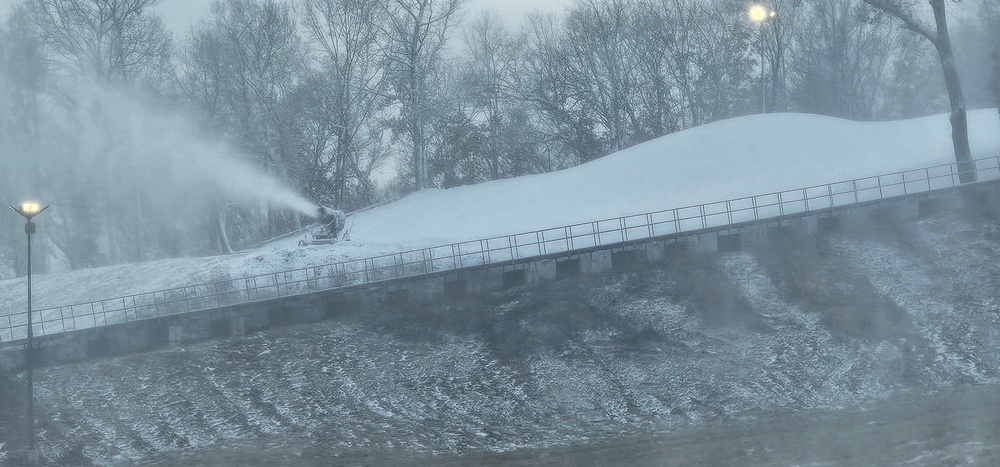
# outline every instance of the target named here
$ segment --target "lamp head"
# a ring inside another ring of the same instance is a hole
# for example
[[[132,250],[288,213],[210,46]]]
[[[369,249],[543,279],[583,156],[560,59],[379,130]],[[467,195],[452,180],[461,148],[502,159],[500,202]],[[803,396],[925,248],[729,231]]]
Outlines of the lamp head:
[[[23,202],[18,207],[10,206],[10,208],[24,217],[29,221],[35,216],[39,214],[43,211],[49,207],[47,206],[42,207],[39,203],[35,202]]]

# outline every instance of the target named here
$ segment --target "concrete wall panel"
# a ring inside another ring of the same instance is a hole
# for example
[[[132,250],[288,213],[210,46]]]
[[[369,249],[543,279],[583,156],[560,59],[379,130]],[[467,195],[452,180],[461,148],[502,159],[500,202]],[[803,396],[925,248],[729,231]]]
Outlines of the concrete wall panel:
[[[605,250],[600,251],[595,251],[584,255],[580,255],[581,265],[581,271],[586,274],[592,274],[610,271],[612,268],[612,258],[611,251]]]

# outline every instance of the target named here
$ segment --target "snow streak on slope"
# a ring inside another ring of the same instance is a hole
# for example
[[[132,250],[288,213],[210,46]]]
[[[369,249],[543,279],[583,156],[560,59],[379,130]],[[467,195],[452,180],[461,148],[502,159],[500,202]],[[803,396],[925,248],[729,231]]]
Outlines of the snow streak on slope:
[[[70,462],[124,463],[146,458],[176,460],[237,440],[249,440],[239,452],[265,457],[270,452],[297,452],[286,464],[321,463],[344,453],[444,453],[497,452],[665,430],[735,417],[760,417],[777,410],[827,410],[856,406],[902,389],[933,390],[965,383],[997,383],[1000,361],[993,351],[1000,330],[994,280],[1000,273],[1000,220],[965,220],[955,216],[866,231],[852,231],[815,237],[791,235],[742,252],[720,255],[678,252],[658,270],[568,279],[533,288],[463,302],[430,306],[406,305],[305,326],[273,330],[246,338],[198,344],[186,348],[42,370],[36,377],[45,430],[39,441],[47,458]]]
[[[300,249],[297,236],[247,253],[222,257],[174,259],[100,268],[37,278],[35,286],[36,307],[42,308],[89,301],[185,285],[312,266],[404,250],[565,225],[574,223],[766,193],[953,162],[948,115],[885,123],[861,123],[820,116],[797,114],[766,114],[731,119],[668,135],[569,170],[442,190],[427,190],[357,215],[351,242]],[[1000,157],[1000,122],[994,110],[970,111],[970,135],[974,157]],[[0,303],[20,304],[25,302],[23,279],[0,281]],[[21,307],[14,305],[0,310],[0,314],[16,313]]]

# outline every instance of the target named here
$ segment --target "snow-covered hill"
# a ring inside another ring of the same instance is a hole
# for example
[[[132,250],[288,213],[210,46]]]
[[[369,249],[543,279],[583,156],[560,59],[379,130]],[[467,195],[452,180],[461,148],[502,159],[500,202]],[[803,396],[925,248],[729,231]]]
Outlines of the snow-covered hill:
[[[300,249],[297,237],[275,242],[259,249],[228,256],[171,259],[36,276],[34,294],[36,309],[64,305],[223,279],[236,278],[454,242],[560,226],[568,224],[741,197],[952,162],[951,131],[947,114],[896,122],[862,123],[805,114],[766,114],[725,120],[665,136],[571,169],[444,190],[426,190],[356,215],[350,242]],[[970,112],[970,135],[974,157],[1000,157],[1000,120],[995,109]],[[0,281],[0,315],[18,312],[25,301],[24,279]]]
[[[464,240],[483,238],[780,191],[954,162],[950,125],[947,114],[895,122],[863,123],[815,115],[797,114],[766,114],[730,119],[671,134],[567,170],[443,190],[425,190],[388,205],[358,215],[352,237],[368,242],[378,242],[409,249]],[[1000,157],[1000,122],[994,109],[970,113],[970,135],[974,157]]]

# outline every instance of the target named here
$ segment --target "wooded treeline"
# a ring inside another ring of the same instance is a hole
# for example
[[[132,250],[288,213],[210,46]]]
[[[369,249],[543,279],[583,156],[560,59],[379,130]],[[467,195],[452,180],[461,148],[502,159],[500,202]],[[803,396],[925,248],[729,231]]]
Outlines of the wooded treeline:
[[[748,18],[748,2],[740,0],[580,0],[558,15],[528,15],[518,24],[508,24],[487,13],[469,12],[461,0],[215,0],[209,17],[182,36],[168,31],[156,13],[157,0],[23,0],[0,29],[0,196],[11,205],[27,194],[55,207],[42,218],[45,258],[53,269],[77,268],[171,256],[225,252],[285,232],[301,221],[294,212],[266,203],[238,202],[208,184],[184,184],[174,157],[180,151],[190,158],[211,147],[194,141],[223,141],[242,158],[318,203],[349,211],[426,187],[443,188],[570,167],[653,138],[720,119],[761,112],[808,112],[860,120],[904,118],[948,111],[948,98],[934,47],[886,13],[861,0],[768,0],[762,4],[773,14],[757,24]],[[971,107],[995,107],[1000,101],[1000,8],[995,1],[967,1],[949,7],[963,13],[955,48]],[[0,217],[0,278],[22,273],[24,261],[22,219],[11,213]],[[924,2],[885,0],[916,17],[931,17]]]

